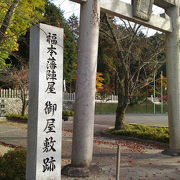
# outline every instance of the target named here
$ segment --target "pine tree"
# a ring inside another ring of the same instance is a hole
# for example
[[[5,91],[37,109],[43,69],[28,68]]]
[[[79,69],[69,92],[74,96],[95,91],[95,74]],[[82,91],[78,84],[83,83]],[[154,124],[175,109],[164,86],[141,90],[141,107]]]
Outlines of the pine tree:
[[[68,23],[73,34],[74,38],[76,41],[77,42],[78,42],[79,34],[79,21],[77,15],[76,17],[74,13],[69,17],[68,22]]]

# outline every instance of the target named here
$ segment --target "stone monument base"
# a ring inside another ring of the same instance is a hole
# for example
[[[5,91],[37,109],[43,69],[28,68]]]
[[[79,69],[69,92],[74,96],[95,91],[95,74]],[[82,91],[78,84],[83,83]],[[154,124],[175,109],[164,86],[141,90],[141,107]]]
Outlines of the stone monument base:
[[[65,166],[64,166],[61,171],[62,174],[70,177],[88,177],[93,174],[93,175],[97,175],[101,173],[102,169],[98,166],[96,165],[92,165],[89,167],[74,167],[70,164]]]
[[[168,149],[167,149],[163,151],[162,150],[162,154],[172,156],[180,156],[180,150]]]

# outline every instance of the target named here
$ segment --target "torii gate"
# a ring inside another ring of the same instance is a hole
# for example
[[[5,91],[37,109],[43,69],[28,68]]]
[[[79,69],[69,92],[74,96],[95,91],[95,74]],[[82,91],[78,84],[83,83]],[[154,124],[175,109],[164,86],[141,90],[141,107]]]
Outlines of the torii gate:
[[[100,11],[101,11],[120,17],[166,33],[167,39],[167,66],[168,88],[168,114],[170,134],[170,141],[169,148],[165,153],[172,155],[180,155],[180,51],[179,53],[180,27],[179,12],[180,0],[154,0],[154,4],[159,6],[165,9],[167,15],[163,17],[152,15],[148,22],[134,17],[132,12],[133,6],[120,1],[121,0],[71,0],[81,4],[80,17],[80,35],[78,55],[78,64],[77,75],[76,90],[75,113],[73,129],[73,139],[71,165],[64,169],[65,174],[72,176],[75,169],[72,168],[82,167],[81,176],[84,172],[84,176],[88,175],[87,168],[91,165],[93,150],[93,138],[94,118],[95,96],[96,85],[95,87],[96,78],[97,56],[98,50],[99,25],[100,15]],[[137,0],[140,2],[148,0]]]

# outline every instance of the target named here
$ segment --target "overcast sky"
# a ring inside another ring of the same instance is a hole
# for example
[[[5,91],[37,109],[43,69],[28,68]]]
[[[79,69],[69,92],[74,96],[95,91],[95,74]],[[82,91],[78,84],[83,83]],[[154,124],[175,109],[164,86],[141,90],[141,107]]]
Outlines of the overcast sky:
[[[80,9],[80,5],[77,3],[75,3],[69,0],[52,0],[53,3],[65,12],[64,13],[65,18],[67,18],[73,14],[73,13],[77,16],[79,17]]]
[[[64,11],[64,15],[67,20],[69,17],[70,16],[74,13],[75,15],[79,17],[80,11],[80,5],[77,3],[75,3],[69,0],[52,0],[53,3],[57,6]],[[164,12],[164,10],[158,7],[153,5],[153,14],[160,14]],[[120,0],[130,4],[131,0]],[[148,32],[151,34],[153,34],[157,31],[151,30]]]

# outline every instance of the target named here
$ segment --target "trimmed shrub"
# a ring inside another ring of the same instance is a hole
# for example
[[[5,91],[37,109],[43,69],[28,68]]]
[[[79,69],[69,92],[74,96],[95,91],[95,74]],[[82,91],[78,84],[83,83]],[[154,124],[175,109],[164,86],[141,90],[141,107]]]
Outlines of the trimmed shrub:
[[[74,115],[74,111],[67,110],[63,110],[62,112],[62,116],[73,116]]]
[[[24,149],[20,149],[18,150],[10,151],[2,156],[0,158],[0,180],[25,180],[26,164],[26,150]]]
[[[15,121],[23,122],[27,122],[28,118],[28,115],[25,115],[23,116],[19,114],[7,114],[6,117],[8,120]]]

